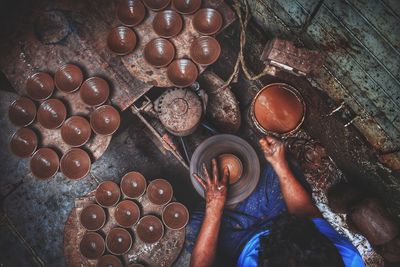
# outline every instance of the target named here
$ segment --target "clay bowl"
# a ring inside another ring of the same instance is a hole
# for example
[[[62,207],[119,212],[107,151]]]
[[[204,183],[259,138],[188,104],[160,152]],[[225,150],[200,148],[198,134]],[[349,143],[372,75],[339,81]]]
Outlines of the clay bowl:
[[[96,266],[99,267],[123,267],[123,265],[120,259],[117,257],[113,255],[105,255],[99,258]]]
[[[236,156],[232,154],[221,154],[223,155],[219,155],[217,159],[221,177],[222,177],[224,168],[227,166],[229,170],[229,184],[232,184],[236,182],[241,178],[243,171],[243,166],[241,160]]]
[[[61,128],[61,136],[64,142],[69,145],[73,147],[78,147],[84,145],[89,139],[91,135],[91,128],[89,122],[84,118],[80,116],[72,116],[66,120]]]
[[[150,9],[154,11],[158,11],[163,9],[167,7],[169,5],[170,1],[171,0],[143,0],[144,5],[148,7]]]
[[[202,9],[201,9],[195,13],[192,19],[192,24],[195,30],[204,35],[211,35],[215,34],[221,29],[223,22],[222,16],[221,15],[217,10],[210,8],[204,8]]]
[[[81,149],[77,148],[72,148],[63,155],[60,162],[60,167],[61,171],[67,178],[75,180],[80,179],[84,177],[89,173],[91,166],[91,161],[88,153]]]
[[[116,109],[109,105],[105,105],[98,107],[96,110],[91,113],[90,118],[90,125],[94,132],[100,135],[110,135],[114,133],[119,128],[120,122],[120,115],[118,111]]]
[[[191,45],[190,50],[190,56],[192,60],[198,64],[203,65],[208,65],[212,64],[216,61],[217,61],[219,57],[221,52],[221,48],[219,43],[215,38],[207,36],[203,36],[194,40]]]
[[[117,204],[119,200],[121,195],[119,187],[117,184],[111,181],[104,181],[97,187],[95,195],[96,202],[101,206],[105,207],[109,207],[113,206]]]
[[[115,53],[119,55],[125,55],[133,51],[136,46],[137,40],[137,38],[135,32],[129,28],[125,26],[119,26],[114,28],[113,28],[108,35],[107,42],[109,49]]]
[[[170,10],[166,10],[158,13],[156,15],[153,20],[153,28],[156,34],[160,36],[165,38],[169,38],[175,36],[181,32],[183,25],[183,21],[181,17],[176,11]]]
[[[121,0],[118,5],[117,8],[117,18],[120,20],[122,24],[132,27],[137,25],[141,23],[143,20],[146,14],[146,9],[143,4],[140,0]]]
[[[11,138],[10,147],[11,152],[15,155],[19,157],[24,158],[31,156],[35,151],[37,148],[38,141],[35,132],[28,128],[21,128],[16,131]]]
[[[30,169],[33,175],[38,178],[41,179],[47,179],[53,176],[57,173],[59,166],[59,158],[56,152],[53,150],[49,148],[40,148],[35,152],[31,158],[30,163]]]
[[[169,203],[164,209],[162,213],[162,220],[166,227],[167,227],[173,230],[179,230],[183,228],[187,225],[189,218],[189,213],[186,207],[182,204],[177,202],[172,202],[174,203]]]
[[[196,80],[198,76],[198,71],[197,67],[191,60],[187,59],[178,59],[176,60],[175,60],[168,66],[167,71],[167,76],[171,83],[178,87],[186,87],[192,85]]]
[[[84,103],[90,106],[97,106],[103,104],[108,99],[110,91],[108,83],[103,79],[99,77],[92,77],[88,79],[82,84],[82,85],[79,92],[80,93],[80,97]]]
[[[114,228],[109,231],[109,232],[106,237],[106,246],[109,252],[115,255],[121,255],[127,252],[128,252],[131,247],[132,243],[132,238],[129,232],[126,230],[122,228]]]
[[[106,214],[103,208],[98,205],[94,204],[90,204],[83,209],[80,214],[80,221],[83,227],[89,231],[96,231],[101,229],[104,225],[106,221]]]
[[[140,210],[138,205],[134,202],[130,200],[124,200],[117,204],[114,214],[115,219],[118,225],[125,228],[128,228],[134,225],[139,220],[140,216]]]
[[[260,90],[254,99],[251,108],[251,118],[256,128],[264,134],[274,134],[287,135],[296,131],[301,125],[305,116],[305,105],[303,99],[298,91],[289,85],[282,83],[274,83],[267,86]]]
[[[21,127],[27,126],[33,122],[36,116],[36,106],[34,102],[30,99],[26,97],[20,97],[20,98],[13,101],[9,108],[8,113],[9,118],[12,123],[16,126]]]
[[[37,113],[37,117],[38,121],[44,128],[49,129],[53,129],[57,128],[61,126],[65,120],[67,115],[67,111],[65,106],[63,102],[57,99],[49,99],[43,102],[42,102],[38,109]]]
[[[54,90],[54,83],[53,79],[48,73],[42,72],[38,72],[29,77],[26,83],[26,91],[29,97],[33,99],[38,101],[48,99],[52,94]]]
[[[100,234],[93,232],[89,232],[85,233],[80,242],[79,247],[80,253],[85,257],[89,259],[96,259],[102,256],[105,250],[105,243],[103,238]]]
[[[146,180],[142,174],[138,172],[129,172],[122,177],[120,185],[121,190],[125,197],[133,199],[138,198],[144,194],[146,190],[147,183]]]
[[[148,64],[149,64],[156,67],[163,67],[167,66],[174,58],[175,56],[175,48],[173,44],[169,41],[165,39],[161,38],[157,38],[150,41],[150,42],[145,45],[143,53],[144,58]]]
[[[160,219],[155,216],[151,215],[147,215],[143,217],[142,217],[139,222],[136,229],[136,232],[140,240],[141,240],[146,243],[155,243],[159,241],[162,237],[164,233],[164,228],[163,224]]]
[[[200,8],[202,1],[200,0],[172,0],[172,5],[174,9],[178,12],[182,14],[191,14],[195,12]]]
[[[167,180],[161,179],[158,179],[151,181],[147,189],[147,195],[149,199],[153,204],[160,205],[164,205],[171,201],[173,194],[173,190],[171,185]]]
[[[56,71],[54,79],[55,85],[59,90],[64,92],[66,93],[70,93],[74,92],[79,89],[80,85],[82,84],[83,78],[83,74],[81,70],[78,66],[71,64],[65,64]]]

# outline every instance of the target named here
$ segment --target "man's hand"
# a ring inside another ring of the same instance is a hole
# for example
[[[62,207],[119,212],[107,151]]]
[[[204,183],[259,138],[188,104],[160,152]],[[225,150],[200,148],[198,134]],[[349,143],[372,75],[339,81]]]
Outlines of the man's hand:
[[[267,136],[265,137],[260,139],[259,142],[261,146],[261,148],[267,161],[270,162],[273,167],[277,167],[281,164],[286,162],[285,155],[285,148],[283,143],[277,139],[271,136]]]

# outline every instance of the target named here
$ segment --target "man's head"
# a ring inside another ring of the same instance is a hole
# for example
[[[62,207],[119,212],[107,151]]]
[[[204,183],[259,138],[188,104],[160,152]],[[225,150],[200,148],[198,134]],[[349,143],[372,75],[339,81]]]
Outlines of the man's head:
[[[344,266],[342,259],[336,248],[315,226],[309,219],[297,217],[292,215],[283,215],[275,220],[271,228],[270,234],[260,239],[259,266],[276,267],[276,266],[299,267],[316,267],[323,266],[327,267],[334,266]]]

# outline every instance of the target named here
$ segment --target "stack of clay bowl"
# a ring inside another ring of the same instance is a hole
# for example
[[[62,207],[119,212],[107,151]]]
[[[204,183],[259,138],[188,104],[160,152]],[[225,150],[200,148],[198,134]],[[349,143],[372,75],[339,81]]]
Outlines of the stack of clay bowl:
[[[329,205],[334,212],[347,214],[347,224],[351,231],[364,235],[367,239],[376,250],[387,262],[400,262],[400,243],[399,230],[396,224],[380,201],[374,198],[365,197],[365,194],[356,186],[346,183],[339,183],[328,190],[328,197]]]
[[[123,255],[136,249],[140,249],[141,246],[138,240],[143,244],[155,244],[163,238],[166,231],[174,231],[183,229],[186,225],[189,218],[189,214],[187,209],[183,204],[176,202],[171,202],[173,195],[173,189],[169,182],[163,179],[157,179],[150,182],[147,187],[147,182],[143,175],[138,172],[130,172],[122,177],[119,187],[116,183],[109,181],[101,182],[95,192],[95,196],[96,204],[92,203],[83,208],[79,216],[80,222],[86,231],[80,242],[79,248],[81,255],[91,260],[97,259],[97,266],[108,266],[112,263],[117,264],[111,266],[121,266],[124,261]],[[147,213],[144,206],[148,201],[158,209],[162,209],[162,213]]]
[[[158,37],[151,40],[144,46],[143,53],[143,57],[148,64],[156,68],[166,68],[167,77],[172,84],[178,87],[187,87],[193,84],[196,80],[199,73],[198,66],[206,66],[215,63],[220,56],[221,50],[219,42],[213,37],[221,28],[223,24],[223,19],[221,15],[217,10],[210,8],[206,8],[200,9],[202,4],[201,0],[142,0],[122,0],[117,7],[117,16],[120,22],[125,25],[112,29],[108,36],[107,42],[110,49],[117,54],[124,55],[133,51],[137,42],[137,37],[133,30],[129,28],[139,25],[145,18],[146,7],[156,13],[152,22],[152,28]],[[184,20],[182,16],[189,16],[193,27],[201,36],[191,41],[189,58],[176,58],[178,48],[174,44],[174,39],[185,31],[184,26]]]
[[[103,105],[109,97],[109,87],[106,81],[98,77],[92,77],[83,82],[83,73],[77,65],[67,64],[60,67],[56,72],[54,78],[50,74],[43,72],[35,73],[27,79],[26,86],[27,97],[23,96],[14,101],[9,108],[9,119],[15,126],[20,127],[11,138],[10,149],[15,155],[24,158],[30,157],[30,168],[33,175],[40,179],[48,179],[55,175],[59,169],[67,177],[71,179],[79,179],[84,177],[89,173],[91,166],[91,160],[89,154],[81,147],[87,143],[92,135],[92,130],[99,135],[112,135],[120,125],[120,117],[118,111],[109,105]],[[68,116],[70,103],[66,103],[64,95],[77,93],[78,89],[80,98],[87,107],[95,110],[90,113],[90,119],[80,116]],[[60,151],[52,147],[43,147],[38,149],[39,141],[46,135],[54,131],[58,131],[62,140],[70,149],[59,158]],[[55,94],[55,87],[59,90],[60,99],[51,96]],[[34,126],[28,129],[29,125]]]

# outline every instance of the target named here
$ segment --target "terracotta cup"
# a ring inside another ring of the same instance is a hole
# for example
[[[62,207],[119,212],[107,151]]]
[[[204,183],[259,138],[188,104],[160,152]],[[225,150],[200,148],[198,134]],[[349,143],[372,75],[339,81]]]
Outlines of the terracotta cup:
[[[160,38],[156,38],[147,43],[144,48],[143,55],[146,62],[153,66],[158,67],[164,67],[166,66],[174,59],[175,55],[175,48],[173,44],[169,41],[166,39]]]
[[[29,77],[26,83],[26,91],[29,97],[33,99],[38,101],[48,99],[52,94],[54,90],[54,81],[52,77],[47,73],[43,72],[38,72]]]
[[[67,115],[67,111],[65,106],[63,102],[57,99],[49,99],[43,102],[42,102],[38,109],[37,113],[37,117],[38,121],[44,128],[49,129],[55,129],[61,126],[65,120]]]
[[[90,125],[94,132],[100,135],[110,135],[116,132],[119,127],[120,123],[120,115],[118,111],[113,107],[109,105],[105,105],[98,107],[96,110],[91,113],[90,118]]]
[[[35,132],[28,128],[19,128],[13,135],[11,139],[10,145],[10,149],[13,154],[19,157],[24,158],[31,156],[35,151],[37,148],[38,141]]]
[[[202,1],[200,0],[172,0],[172,5],[174,9],[178,12],[182,14],[191,14],[195,12],[200,8]]]
[[[55,74],[54,79],[55,85],[59,90],[64,92],[66,93],[70,93],[74,92],[79,89],[82,83],[83,79],[83,74],[81,70],[78,66],[71,64],[65,64],[59,68]]]
[[[131,29],[125,26],[119,26],[114,28],[113,28],[110,32],[107,39],[107,43],[110,50],[119,55],[125,55],[133,51],[136,46],[137,40],[137,38],[135,32]]]
[[[85,257],[89,259],[96,259],[102,256],[105,250],[105,243],[103,238],[100,234],[93,232],[89,232],[85,233],[80,242],[79,247],[80,253]]]
[[[219,57],[221,52],[221,48],[219,43],[215,38],[208,36],[203,36],[194,40],[191,45],[190,50],[190,55],[192,60],[198,64],[203,65],[208,65],[212,64],[217,61]]]
[[[21,127],[27,126],[32,123],[35,119],[37,110],[36,111],[36,106],[34,102],[30,99],[26,97],[20,97],[20,98],[13,101],[9,108],[8,113],[9,118],[12,123],[16,126]]]
[[[96,267],[123,267],[123,265],[120,259],[117,257],[113,255],[103,255],[103,256],[99,258],[97,263]]]
[[[80,221],[83,227],[89,231],[96,231],[101,229],[104,225],[106,221],[106,214],[103,208],[98,205],[94,204],[90,204],[83,209],[80,214]]]
[[[146,190],[147,183],[146,180],[142,174],[138,172],[133,171],[126,174],[122,177],[120,185],[121,190],[125,197],[133,199],[138,198],[144,194]]]
[[[140,209],[138,205],[134,202],[130,200],[124,200],[117,204],[114,214],[115,219],[118,225],[125,228],[128,228],[136,224],[140,217]]]
[[[102,104],[105,103],[109,96],[110,92],[109,86],[107,82],[103,79],[99,77],[92,77],[85,80],[80,89],[79,94],[80,92],[80,97],[84,103],[90,106],[97,106]]]
[[[57,173],[59,166],[59,158],[57,154],[53,149],[47,148],[40,148],[35,152],[31,158],[30,163],[30,169],[34,176],[35,176],[40,179],[47,179],[53,176]]]
[[[143,217],[142,217],[139,222],[136,229],[136,232],[140,240],[141,240],[146,243],[155,243],[159,241],[163,236],[164,232],[164,228],[163,224],[160,219],[155,216],[151,215],[147,215]]]
[[[137,25],[141,23],[143,20],[146,14],[146,9],[143,4],[140,0],[121,0],[118,5],[117,8],[117,18],[120,20],[122,24],[132,27]]]
[[[217,158],[219,170],[222,172],[220,174],[222,178],[224,168],[228,166],[229,172],[229,183],[232,184],[236,182],[241,178],[243,171],[243,166],[241,160],[236,156],[232,154],[223,154],[217,157]]]
[[[121,255],[127,252],[128,252],[131,247],[132,243],[132,239],[131,235],[126,229],[120,228],[112,228],[108,233],[106,237],[106,246],[109,252],[115,255]]]
[[[95,197],[98,204],[104,207],[109,207],[113,206],[117,204],[119,200],[121,195],[119,187],[117,184],[111,181],[105,181],[101,183],[100,183],[96,190]]]
[[[183,228],[187,225],[189,218],[189,213],[187,209],[183,204],[176,202],[172,202],[167,205],[163,210],[162,214],[162,218],[163,222],[167,228],[174,230],[179,230]]]
[[[171,0],[143,0],[144,5],[148,7],[150,9],[154,11],[158,11],[163,9],[167,7],[169,5],[170,1]]]
[[[86,176],[90,171],[91,165],[91,161],[88,153],[83,150],[79,148],[72,148],[63,155],[60,162],[60,167],[61,171],[67,178],[75,180],[80,179]]]
[[[64,142],[69,145],[73,147],[78,147],[84,145],[89,139],[91,135],[91,128],[89,122],[84,118],[80,116],[72,116],[66,120],[61,128],[61,136]]]
[[[183,26],[183,22],[182,18],[178,12],[171,10],[165,10],[156,14],[156,16],[154,17],[152,25],[155,32],[157,34],[161,37],[168,38],[178,35],[181,31]]]
[[[147,195],[149,199],[153,204],[160,205],[164,205],[171,201],[173,194],[173,190],[171,185],[167,180],[161,179],[158,179],[151,181],[147,189]]]
[[[201,9],[195,13],[192,19],[192,24],[195,30],[204,35],[212,35],[218,32],[221,28],[223,24],[223,20],[221,15],[217,10],[210,8],[204,8],[202,9]]]
[[[197,67],[191,60],[187,59],[176,59],[168,66],[167,71],[167,76],[171,83],[178,87],[187,87],[193,84],[196,80],[198,76],[198,71]]]

